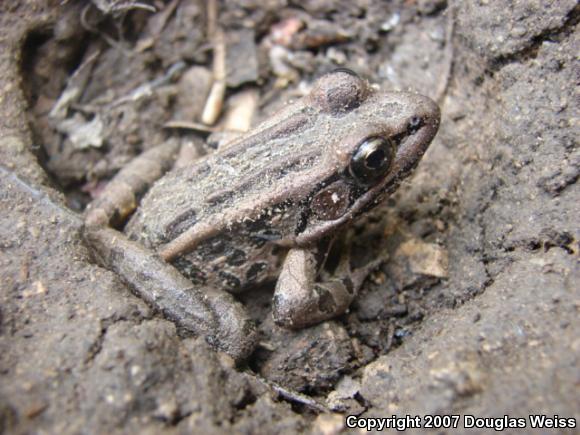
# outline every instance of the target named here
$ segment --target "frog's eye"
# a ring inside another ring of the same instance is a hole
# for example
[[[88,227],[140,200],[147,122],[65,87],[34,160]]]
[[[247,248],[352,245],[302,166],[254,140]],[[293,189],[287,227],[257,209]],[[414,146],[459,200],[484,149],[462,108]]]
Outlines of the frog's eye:
[[[363,141],[359,146],[352,158],[349,166],[349,170],[352,176],[358,181],[364,184],[372,183],[385,174],[391,167],[394,161],[396,150],[396,145],[391,139],[382,137],[370,137]]]

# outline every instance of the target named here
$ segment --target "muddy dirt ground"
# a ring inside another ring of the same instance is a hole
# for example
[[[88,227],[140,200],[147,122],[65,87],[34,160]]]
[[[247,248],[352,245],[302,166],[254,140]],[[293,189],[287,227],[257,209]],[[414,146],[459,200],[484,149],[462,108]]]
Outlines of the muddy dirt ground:
[[[580,418],[580,239],[579,62],[578,6],[576,0],[479,1],[412,0],[402,1],[250,0],[220,4],[216,21],[209,20],[205,1],[189,0],[140,2],[96,0],[91,2],[30,0],[0,4],[0,433],[346,433],[345,415],[370,416],[452,414],[494,417],[544,414]],[[82,210],[116,172],[139,153],[165,141],[177,141],[195,155],[213,151],[200,120],[212,78],[212,31],[223,29],[227,48],[225,114],[217,122],[215,130],[231,128],[232,111],[256,107],[250,122],[255,123],[306,92],[316,77],[337,67],[348,67],[383,89],[415,90],[438,100],[442,110],[441,130],[412,178],[367,222],[376,249],[389,254],[387,262],[370,277],[348,314],[318,326],[292,333],[273,326],[269,308],[272,288],[258,289],[240,297],[260,326],[260,345],[245,366],[235,367],[227,356],[214,352],[201,338],[187,337],[128,290],[114,274],[96,264],[82,237]]]

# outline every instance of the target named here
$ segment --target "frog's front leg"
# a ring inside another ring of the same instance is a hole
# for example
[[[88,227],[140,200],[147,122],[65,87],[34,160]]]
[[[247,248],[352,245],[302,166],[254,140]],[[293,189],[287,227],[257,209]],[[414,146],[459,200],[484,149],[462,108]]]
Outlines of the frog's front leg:
[[[350,253],[348,247],[342,254],[338,265],[333,272],[333,277],[319,278],[327,256],[328,244],[323,243],[311,248],[293,248],[288,252],[278,279],[273,301],[273,314],[275,322],[280,326],[295,329],[312,325],[334,317],[343,313],[347,310],[367,274],[379,265],[378,261],[366,266],[362,269],[353,271],[350,267]]]

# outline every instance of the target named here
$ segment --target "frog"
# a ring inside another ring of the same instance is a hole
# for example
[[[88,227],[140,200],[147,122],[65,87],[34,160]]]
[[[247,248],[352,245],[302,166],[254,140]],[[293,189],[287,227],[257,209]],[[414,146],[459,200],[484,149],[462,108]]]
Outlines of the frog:
[[[226,352],[238,362],[246,360],[256,347],[257,335],[255,323],[234,295],[269,282],[276,281],[272,302],[272,316],[277,325],[290,329],[301,329],[333,318],[347,311],[373,265],[355,271],[347,254],[337,261],[330,273],[321,273],[337,235],[382,202],[412,173],[437,133],[440,121],[438,105],[428,97],[409,92],[381,91],[352,71],[340,69],[319,77],[307,95],[287,106],[245,134],[189,165],[175,169],[169,169],[177,151],[166,146],[154,149],[129,171],[119,173],[120,182],[111,182],[111,191],[89,207],[85,216],[86,237],[98,260],[109,269],[118,273],[134,292],[181,329],[194,335],[201,335],[216,349]],[[122,233],[110,227],[111,222],[120,217],[129,217]],[[136,191],[145,191],[138,207]],[[118,206],[114,197],[130,199]],[[149,176],[155,180],[150,187],[143,180]]]

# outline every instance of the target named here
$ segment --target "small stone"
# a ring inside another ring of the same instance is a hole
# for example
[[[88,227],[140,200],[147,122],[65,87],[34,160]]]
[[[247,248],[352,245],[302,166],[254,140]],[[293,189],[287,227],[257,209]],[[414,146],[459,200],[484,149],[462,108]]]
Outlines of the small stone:
[[[313,424],[312,433],[319,435],[336,435],[340,433],[344,427],[345,418],[339,414],[320,414],[316,419]]]
[[[384,32],[388,32],[392,30],[399,24],[400,20],[400,15],[398,12],[393,14],[389,17],[390,18],[381,24],[380,30]]]
[[[174,399],[169,399],[158,404],[157,408],[154,412],[154,417],[165,422],[172,423],[176,421],[180,414],[179,406]]]
[[[430,276],[441,278],[448,278],[448,251],[439,245],[426,243],[416,240],[409,240],[400,246],[395,255],[396,259],[400,256],[407,257],[409,262],[411,271],[415,273]]]
[[[273,43],[276,44],[282,45],[286,47],[290,46],[294,34],[303,28],[304,24],[299,18],[295,17],[290,17],[272,26],[270,32],[270,38]]]
[[[527,30],[525,27],[519,26],[513,28],[510,33],[512,36],[520,38],[526,35],[527,34]]]
[[[392,375],[389,361],[387,357],[384,356],[379,358],[374,362],[368,365],[364,368],[361,388],[361,394],[364,398],[372,403],[382,404],[384,402],[389,400],[384,399],[388,396],[388,392],[395,390],[396,381]]]

